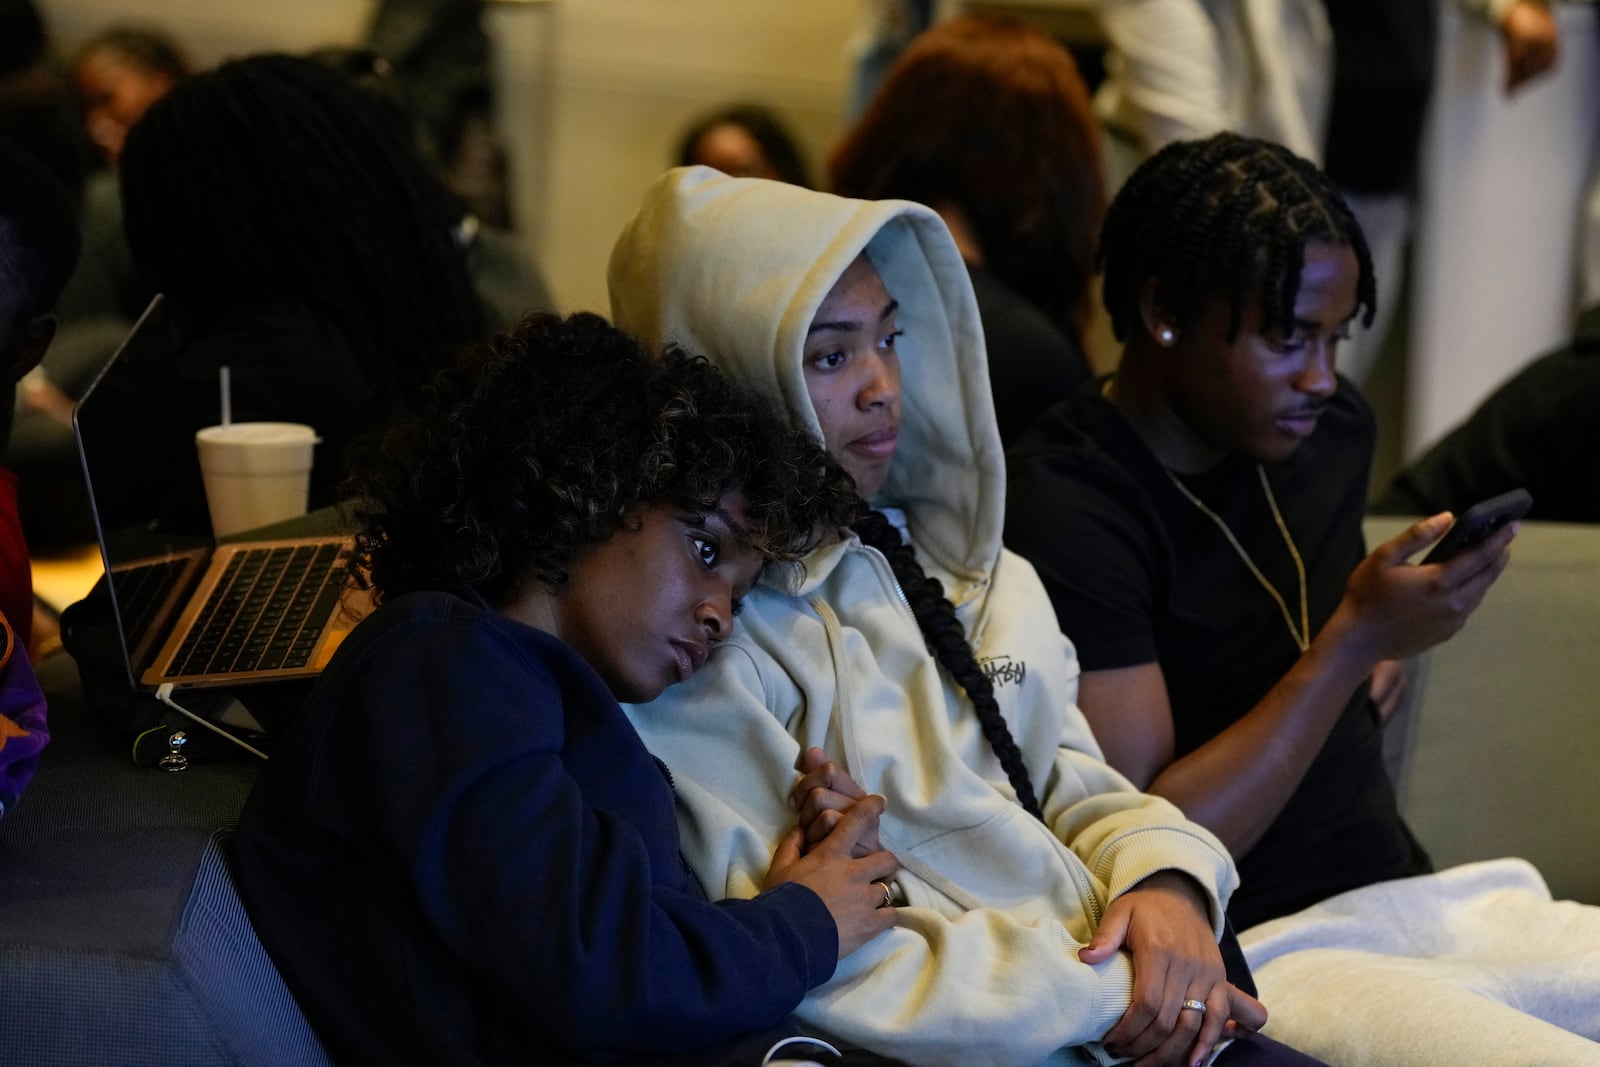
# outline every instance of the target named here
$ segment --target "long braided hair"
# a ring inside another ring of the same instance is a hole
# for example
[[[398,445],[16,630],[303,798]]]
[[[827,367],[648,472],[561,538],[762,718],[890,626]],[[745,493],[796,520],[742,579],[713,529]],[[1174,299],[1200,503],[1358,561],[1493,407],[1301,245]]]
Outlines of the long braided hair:
[[[1141,292],[1148,279],[1156,280],[1156,304],[1174,316],[1180,330],[1194,323],[1214,293],[1228,297],[1231,309],[1230,337],[1236,337],[1247,301],[1260,295],[1264,329],[1291,329],[1306,246],[1318,242],[1351,248],[1359,264],[1358,307],[1364,310],[1363,324],[1370,326],[1377,301],[1371,256],[1358,222],[1328,177],[1313,164],[1277,144],[1221,132],[1207,139],[1170,143],[1136,169],[1109,208],[1095,259],[1103,275],[1103,297],[1117,340],[1125,341],[1139,329]]]
[[[933,656],[965,692],[973,704],[986,739],[998,757],[1021,806],[1040,821],[1044,818],[1018,747],[1002,715],[989,677],[983,672],[939,580],[927,574],[892,523],[880,511],[867,509],[853,527],[863,543],[881,552],[887,559]]]
[[[407,128],[342,74],[312,59],[266,53],[232,61],[181,83],[149,109],[129,134],[120,169],[127,235],[136,263],[149,282],[195,319],[253,298],[294,297],[339,330],[369,380],[389,384],[408,408],[420,403],[424,387],[459,348],[488,332],[463,253],[453,235],[462,210],[418,154]]]

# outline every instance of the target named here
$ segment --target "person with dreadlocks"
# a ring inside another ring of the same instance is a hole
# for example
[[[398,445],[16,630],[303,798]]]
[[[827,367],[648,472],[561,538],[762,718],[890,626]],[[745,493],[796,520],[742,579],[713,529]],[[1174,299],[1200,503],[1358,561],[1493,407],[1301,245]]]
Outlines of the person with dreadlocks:
[[[673,766],[691,864],[717,893],[750,897],[797,810],[819,834],[839,793],[867,791],[887,797],[880,839],[900,860],[897,925],[850,958],[800,1005],[799,1018],[834,1038],[918,1065],[1080,1063],[1126,1054],[1145,1064],[1206,1062],[1225,1031],[1260,1028],[1265,1010],[1227,981],[1217,942],[1235,873],[1221,844],[1167,802],[1139,793],[1104,763],[1074,700],[1077,665],[1033,570],[999,543],[1004,474],[975,298],[956,244],[934,211],[906,201],[861,202],[702,168],[675,169],[656,181],[614,247],[608,276],[616,322],[653,342],[685,343],[787,407],[790,422],[825,443],[872,505],[849,534],[810,553],[803,573],[770,573],[746,600],[739,634],[718,649],[695,679],[627,712],[649,746]]]
[[[178,83],[148,110],[127,136],[120,167],[126,231],[136,265],[152,288],[165,294],[182,342],[170,391],[186,435],[218,421],[218,368],[231,367],[234,419],[300,422],[313,426],[321,437],[312,469],[311,507],[334,503],[344,450],[363,430],[417,405],[427,382],[458,348],[488,333],[455,230],[460,210],[418,154],[406,128],[342,74],[310,58],[257,54]]]
[[[1445,563],[1408,564],[1451,525],[1448,512],[1430,516],[1368,555],[1360,528],[1375,431],[1371,411],[1335,364],[1350,323],[1371,313],[1375,288],[1361,228],[1325,174],[1281,146],[1232,134],[1171,144],[1138,169],[1110,206],[1099,249],[1104,298],[1123,351],[1116,374],[1052,410],[1010,454],[1006,541],[1034,563],[1083,662],[1079,701],[1112,765],[1212,830],[1237,857],[1242,884],[1229,905],[1279,1039],[1336,1063],[1597,1063],[1600,1032],[1600,910],[1552,903],[1540,877],[1522,861],[1496,861],[1429,875],[1429,860],[1402,820],[1381,756],[1381,717],[1368,691],[1380,663],[1430,648],[1460,629],[1507,563],[1514,525]]]
[[[658,358],[597,316],[539,316],[468,354],[438,379],[427,405],[363,447],[351,484],[362,523],[353,570],[369,576],[381,605],[352,631],[266,767],[241,816],[236,860],[242,896],[261,938],[338,1062],[488,1064],[653,1062],[653,1055],[700,1050],[696,1063],[728,1062],[705,1051],[739,1035],[780,1024],[807,988],[828,978],[838,960],[894,921],[882,898],[897,863],[877,847],[852,852],[873,831],[882,798],[856,805],[823,847],[805,853],[795,819],[754,900],[711,904],[680,856],[670,774],[635,734],[616,701],[647,700],[696,671],[733,630],[740,599],[769,562],[794,559],[855,506],[847,480],[816,444],[785,428],[767,403],[700,360],[675,351]]]

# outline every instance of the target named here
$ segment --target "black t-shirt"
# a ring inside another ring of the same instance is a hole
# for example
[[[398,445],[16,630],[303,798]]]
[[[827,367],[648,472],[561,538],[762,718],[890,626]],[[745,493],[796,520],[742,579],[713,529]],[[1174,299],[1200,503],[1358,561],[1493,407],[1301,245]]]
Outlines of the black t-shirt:
[[[996,422],[1004,445],[1014,443],[1038,416],[1054,404],[1072,396],[1091,376],[1086,357],[1079,347],[1042,312],[981,265],[968,265],[985,337]]]
[[[1177,756],[1193,751],[1253,708],[1301,655],[1278,605],[1250,572],[1213,521],[1179,492],[1131,426],[1091,387],[1042,418],[1010,454],[1006,542],[1036,566],[1085,671],[1160,663],[1173,711]],[[1364,684],[1355,692],[1325,745],[1273,825],[1239,863],[1242,885],[1229,907],[1238,926],[1246,927],[1359,885],[1424,872],[1429,862],[1402,822],[1382,761],[1380,725]],[[1343,383],[1312,434],[1286,462],[1265,465],[1272,491],[1306,567],[1311,630],[1319,630],[1339,603],[1350,573],[1364,556],[1361,522],[1374,433],[1371,411],[1349,383]],[[1299,595],[1295,568],[1252,463],[1228,460],[1200,476],[1184,476],[1186,486],[1222,518],[1299,622]]]

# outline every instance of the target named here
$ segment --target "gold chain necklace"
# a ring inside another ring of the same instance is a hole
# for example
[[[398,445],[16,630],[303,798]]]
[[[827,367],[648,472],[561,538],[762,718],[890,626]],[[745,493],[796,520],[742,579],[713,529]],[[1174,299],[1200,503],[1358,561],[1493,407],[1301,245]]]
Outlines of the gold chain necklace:
[[[1278,605],[1291,635],[1302,654],[1309,649],[1309,629],[1306,573],[1304,564],[1280,511],[1262,465],[1257,464],[1256,468],[1261,485],[1275,521],[1293,560],[1298,578],[1300,606],[1300,622],[1297,630],[1285,598],[1265,576],[1237,539],[1222,517],[1205,504],[1167,468],[1163,469],[1176,488],[1198,509],[1217,525],[1240,558],[1263,588],[1269,593]]]

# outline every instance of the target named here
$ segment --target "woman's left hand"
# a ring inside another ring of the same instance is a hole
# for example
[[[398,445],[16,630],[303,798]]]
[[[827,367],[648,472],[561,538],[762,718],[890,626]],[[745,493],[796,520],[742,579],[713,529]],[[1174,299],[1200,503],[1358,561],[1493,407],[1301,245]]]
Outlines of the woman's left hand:
[[[1101,1040],[1113,1054],[1135,1058],[1136,1067],[1204,1063],[1218,1042],[1239,1030],[1256,1031],[1266,1022],[1266,1010],[1258,1001],[1229,984],[1208,916],[1208,903],[1199,886],[1185,874],[1164,870],[1148,877],[1113,901],[1090,943],[1078,953],[1081,962],[1099,964],[1123,949],[1133,957],[1134,987],[1130,1007]],[[1205,1012],[1184,1005],[1190,1001],[1205,1003]]]

